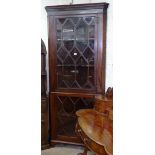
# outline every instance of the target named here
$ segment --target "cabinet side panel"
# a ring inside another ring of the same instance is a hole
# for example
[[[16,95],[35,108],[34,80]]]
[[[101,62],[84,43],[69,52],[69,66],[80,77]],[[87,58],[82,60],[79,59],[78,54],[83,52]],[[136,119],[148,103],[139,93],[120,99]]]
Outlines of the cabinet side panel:
[[[98,14],[98,44],[97,61],[97,65],[96,63],[97,71],[97,93],[100,93],[104,94],[105,92],[105,67],[106,61],[105,63],[106,45],[106,14]]]
[[[103,93],[105,94],[105,82],[106,78],[105,80],[106,75],[105,77],[106,69],[106,39],[107,25],[107,13],[104,13],[103,16],[103,50],[102,57],[103,55],[102,62],[102,82],[103,80],[102,84],[102,88],[101,88]]]

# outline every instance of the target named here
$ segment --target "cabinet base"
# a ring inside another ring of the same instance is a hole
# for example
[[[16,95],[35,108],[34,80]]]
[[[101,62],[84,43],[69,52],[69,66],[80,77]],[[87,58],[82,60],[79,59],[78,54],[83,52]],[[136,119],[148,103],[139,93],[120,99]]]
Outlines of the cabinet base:
[[[50,144],[45,144],[41,146],[41,150],[49,149],[50,148]]]

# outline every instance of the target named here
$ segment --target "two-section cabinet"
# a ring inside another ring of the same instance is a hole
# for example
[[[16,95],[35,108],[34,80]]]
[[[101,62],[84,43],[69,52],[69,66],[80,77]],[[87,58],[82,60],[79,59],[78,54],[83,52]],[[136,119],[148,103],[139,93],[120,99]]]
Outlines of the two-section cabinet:
[[[47,6],[46,9],[48,17],[48,35],[49,57],[49,63],[50,105],[50,116],[51,124],[50,122],[51,134],[51,144],[58,143],[65,143],[80,144],[81,142],[80,138],[75,134],[75,129],[76,119],[75,112],[80,109],[89,108],[93,108],[94,96],[96,94],[105,94],[105,68],[106,46],[106,24],[108,3],[93,3],[91,4],[62,5],[56,6]]]

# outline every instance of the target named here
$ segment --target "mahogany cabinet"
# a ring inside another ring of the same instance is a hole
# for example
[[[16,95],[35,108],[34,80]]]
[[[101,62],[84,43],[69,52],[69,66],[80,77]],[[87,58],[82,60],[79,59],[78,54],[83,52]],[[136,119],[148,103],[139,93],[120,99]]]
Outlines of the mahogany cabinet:
[[[75,133],[76,118],[75,113],[78,109],[93,108],[94,98],[95,94],[105,94],[105,68],[106,46],[106,27],[107,13],[108,3],[91,3],[89,4],[63,5],[55,6],[48,6],[45,8],[47,12],[48,18],[48,36],[49,58],[49,78],[50,112],[51,144],[61,143],[82,144],[80,139]]]

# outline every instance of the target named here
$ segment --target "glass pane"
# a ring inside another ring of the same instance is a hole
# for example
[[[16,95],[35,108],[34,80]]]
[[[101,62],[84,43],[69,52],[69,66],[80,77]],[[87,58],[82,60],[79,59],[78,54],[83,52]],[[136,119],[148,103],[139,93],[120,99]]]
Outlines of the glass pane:
[[[70,66],[74,65],[74,63],[73,59],[69,56],[67,56],[67,57],[64,61],[64,65],[66,66]]]
[[[75,73],[74,70],[75,72],[75,67],[65,66],[58,66],[57,69],[57,75],[58,87],[61,88],[65,88],[72,87],[72,86],[74,82],[75,77]]]
[[[78,17],[72,17],[70,18],[75,25],[79,22],[80,18]]]
[[[82,109],[86,109],[93,108],[93,104],[94,100],[93,98],[88,99],[86,98],[73,97],[69,97],[63,96],[65,97],[59,96],[57,96],[56,99],[56,103],[58,111],[57,116],[57,134],[59,135],[63,135],[76,136],[75,129],[75,127],[77,120],[76,121],[77,118],[75,114],[77,110]]]
[[[61,24],[63,24],[65,22],[66,18],[60,18],[58,19]]]
[[[74,104],[70,98],[68,98],[63,102],[63,106],[64,112],[69,113],[74,113],[75,109],[74,111]]]
[[[88,38],[88,27],[86,23],[81,19],[76,29],[76,40],[87,40]]]
[[[74,41],[72,40],[64,40],[63,42],[66,49],[70,51],[73,47],[74,43]]]
[[[95,30],[94,26],[90,26],[89,29],[89,38],[92,39],[90,38],[95,38],[95,35],[94,37],[95,33],[94,34]]]
[[[93,38],[94,40],[95,36],[95,25],[93,24],[92,23],[89,27],[89,39]]]
[[[88,74],[87,75],[88,71],[88,68],[86,67],[79,66],[78,65],[77,70],[80,72],[78,73],[76,78],[80,86],[83,87],[86,82],[87,82],[87,78]]]
[[[58,57],[63,61],[66,57],[67,55],[67,51],[61,48],[59,51],[58,49],[57,56]]]
[[[61,35],[62,35],[61,31],[62,27],[60,22],[58,21],[60,20],[56,20],[57,26],[57,30],[56,34],[57,40],[57,51],[61,46]]]
[[[94,89],[95,82],[94,78],[95,74],[95,68],[94,64],[95,64],[94,60],[95,54],[94,43],[95,45],[95,17],[87,16],[85,17],[70,17],[60,18],[56,19],[57,39],[57,77],[58,87],[61,88],[82,89]]]
[[[74,88],[80,88],[80,87],[79,83],[75,80],[72,85],[71,87]],[[78,75],[79,71],[77,70],[75,70]]]
[[[76,64],[78,66],[87,66],[88,64],[86,60],[82,55],[78,60]]]
[[[85,20],[87,24],[90,24],[92,20],[92,17],[85,17]]]
[[[73,22],[70,22],[72,21],[68,19],[65,23],[62,30],[63,34],[62,33],[63,41],[64,45],[67,50],[71,50],[73,48],[74,42],[74,34],[75,36],[74,31],[74,27]]]
[[[94,40],[90,39],[89,42],[89,47],[94,50]]]
[[[77,42],[76,40],[76,45],[78,49],[82,52],[84,51],[84,50],[87,46],[88,41],[86,40],[78,40]]]
[[[90,48],[88,47],[84,52],[83,54],[85,58],[86,58],[88,62],[90,61],[94,58],[94,54]]]
[[[57,50],[59,50],[61,46],[61,41],[59,40],[57,40]]]
[[[58,56],[57,59],[57,63],[58,67],[60,64],[62,67],[62,61]]]
[[[57,27],[57,33],[56,34],[57,40],[60,40],[61,38],[61,31],[62,27],[60,22],[59,21],[59,20],[56,21]]]
[[[63,79],[67,85],[67,87],[71,87],[74,81],[75,77],[75,67],[73,66],[64,66],[63,69],[63,76],[62,74],[63,78]]]
[[[94,74],[94,68],[92,67],[90,67],[89,70],[88,80],[94,88],[95,78],[94,80],[94,76],[95,72]]]

